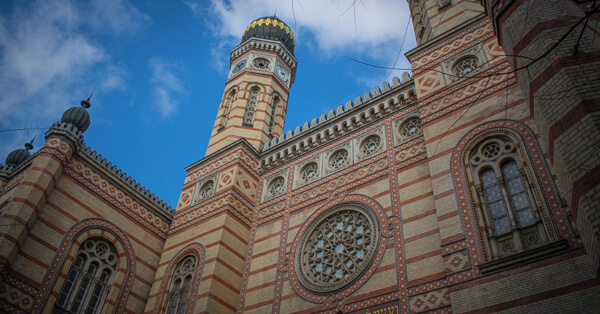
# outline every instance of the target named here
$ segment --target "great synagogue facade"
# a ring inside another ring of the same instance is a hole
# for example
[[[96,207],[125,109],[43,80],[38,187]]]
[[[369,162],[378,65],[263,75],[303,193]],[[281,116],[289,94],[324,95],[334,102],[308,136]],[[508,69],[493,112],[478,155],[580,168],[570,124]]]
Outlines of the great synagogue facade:
[[[412,65],[412,78],[407,73],[287,132],[283,132],[289,93],[299,62],[294,56],[295,38],[288,26],[276,17],[259,18],[246,27],[240,44],[231,51],[231,67],[205,157],[186,168],[187,173],[177,206],[174,210],[83,142],[83,134],[90,125],[89,100],[69,110],[47,131],[44,147],[30,154],[31,146],[11,152],[0,170],[0,310],[12,313],[325,313],[597,312],[600,307],[599,253],[600,241],[600,115],[600,40],[596,40],[599,11],[596,1],[550,0],[542,4],[531,0],[409,0],[418,46],[406,54]]]

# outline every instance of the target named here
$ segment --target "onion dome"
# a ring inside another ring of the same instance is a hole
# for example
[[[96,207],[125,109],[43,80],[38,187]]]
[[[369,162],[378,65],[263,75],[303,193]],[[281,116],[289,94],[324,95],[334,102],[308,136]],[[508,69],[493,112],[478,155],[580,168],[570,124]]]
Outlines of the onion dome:
[[[293,54],[295,47],[295,41],[293,33],[286,24],[275,16],[270,17],[263,17],[255,20],[247,26],[241,41],[242,43],[249,39],[254,37],[259,38],[278,41],[280,42]]]
[[[91,96],[86,100],[81,100],[81,107],[73,107],[69,109],[64,112],[61,119],[61,123],[69,123],[74,125],[79,131],[84,132],[87,130],[91,122],[90,116],[86,109],[91,107],[90,100],[92,96]]]
[[[34,140],[33,139],[30,143],[26,143],[25,145],[25,149],[17,149],[8,154],[8,155],[5,160],[5,164],[8,166],[17,166],[28,159],[31,155],[30,156],[29,150],[33,149],[33,145],[32,144]]]

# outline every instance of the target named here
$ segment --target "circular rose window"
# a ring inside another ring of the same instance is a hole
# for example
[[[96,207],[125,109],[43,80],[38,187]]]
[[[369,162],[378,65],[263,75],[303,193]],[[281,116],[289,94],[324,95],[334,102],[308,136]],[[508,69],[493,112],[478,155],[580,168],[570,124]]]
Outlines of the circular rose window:
[[[344,204],[333,207],[322,214],[310,224],[300,239],[295,257],[295,264],[296,272],[299,282],[308,290],[318,293],[328,293],[347,286],[351,284],[364,273],[372,261],[379,243],[379,226],[376,218],[371,210],[357,204]]]

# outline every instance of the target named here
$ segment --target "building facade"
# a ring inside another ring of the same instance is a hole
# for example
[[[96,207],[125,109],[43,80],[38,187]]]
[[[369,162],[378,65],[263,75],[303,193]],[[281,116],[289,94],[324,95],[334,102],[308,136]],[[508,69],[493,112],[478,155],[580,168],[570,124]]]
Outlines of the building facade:
[[[409,0],[418,46],[406,54],[413,67],[412,77],[407,73],[287,132],[283,132],[289,94],[299,62],[294,56],[295,38],[288,26],[276,17],[259,18],[246,27],[241,43],[231,51],[231,66],[205,157],[188,167],[179,202],[174,210],[84,144],[82,135],[89,126],[89,100],[70,110],[46,134],[45,146],[30,155],[31,145],[10,154],[0,172],[0,308],[5,312],[26,313],[124,312],[131,313],[268,313],[577,312],[597,312],[600,307],[599,255],[600,237],[599,158],[600,40],[596,42],[598,9],[594,1],[548,1],[542,6],[531,0]]]

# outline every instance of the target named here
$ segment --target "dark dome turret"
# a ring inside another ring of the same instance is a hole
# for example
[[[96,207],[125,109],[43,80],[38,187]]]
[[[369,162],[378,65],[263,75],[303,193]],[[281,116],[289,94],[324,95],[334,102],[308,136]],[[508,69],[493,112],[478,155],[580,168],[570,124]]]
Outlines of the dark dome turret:
[[[91,97],[86,100],[81,101],[81,107],[73,107],[69,109],[64,112],[61,119],[61,123],[69,123],[74,125],[79,131],[84,132],[87,130],[91,122],[90,116],[86,109],[91,107],[90,101]]]
[[[280,41],[293,55],[295,47],[295,41],[293,33],[285,23],[278,18],[273,16],[274,17],[263,17],[255,20],[249,24],[244,33],[241,42],[244,42],[252,37],[278,41]]]
[[[33,149],[32,140],[30,143],[26,143],[25,145],[25,149],[17,149],[8,154],[8,155],[5,160],[5,164],[8,166],[13,166],[15,167],[19,165],[25,161],[31,156],[29,152],[29,150]]]

